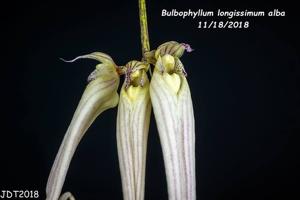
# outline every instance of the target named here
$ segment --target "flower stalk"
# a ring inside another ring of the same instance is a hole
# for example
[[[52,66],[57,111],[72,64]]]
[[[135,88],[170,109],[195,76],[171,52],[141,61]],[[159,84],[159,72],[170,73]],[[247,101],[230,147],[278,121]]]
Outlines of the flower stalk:
[[[148,32],[147,15],[146,8],[146,4],[145,0],[139,0],[139,15],[140,21],[141,37],[142,53],[144,60],[145,58],[145,53],[149,51],[150,51],[149,35]]]

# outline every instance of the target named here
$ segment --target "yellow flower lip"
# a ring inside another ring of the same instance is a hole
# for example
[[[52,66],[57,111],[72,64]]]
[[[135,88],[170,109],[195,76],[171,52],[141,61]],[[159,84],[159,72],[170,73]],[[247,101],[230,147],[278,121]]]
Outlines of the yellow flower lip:
[[[139,70],[134,71],[136,72],[131,73],[131,78],[133,79],[137,78],[141,75],[141,71]]]
[[[157,71],[157,70],[161,72],[162,80],[164,80],[164,81],[169,89],[176,94],[179,92],[181,85],[181,77],[183,73],[176,68],[177,65],[175,64],[178,64],[178,58],[174,58],[174,57],[168,54],[167,54],[163,56],[159,56],[155,67],[155,71]]]
[[[176,94],[179,92],[181,84],[181,80],[179,75],[175,73],[171,74],[165,73],[163,73],[163,78],[164,80],[172,91]]]
[[[142,89],[142,87],[140,86],[129,86],[126,91],[127,95],[131,101],[132,101],[136,100],[139,96]]]
[[[167,54],[163,56],[162,59],[162,63],[166,72],[171,73],[174,71],[175,65],[175,61],[174,57],[168,54]]]

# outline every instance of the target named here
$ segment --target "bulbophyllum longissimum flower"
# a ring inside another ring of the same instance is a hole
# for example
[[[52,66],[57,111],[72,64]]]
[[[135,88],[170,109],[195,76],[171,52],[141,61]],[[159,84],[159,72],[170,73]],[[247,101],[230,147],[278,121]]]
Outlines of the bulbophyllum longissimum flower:
[[[189,45],[172,41],[163,44],[158,47],[156,51],[152,51],[155,57],[152,61],[156,61],[154,71],[150,85],[150,96],[162,147],[168,187],[169,200],[196,200],[195,154],[195,131],[193,107],[189,86],[186,78],[186,74],[184,67],[179,58],[185,50],[190,51],[192,50]]]
[[[85,58],[93,59],[101,62],[88,78],[88,84],[83,94],[62,142],[51,169],[46,188],[46,200],[75,200],[74,196],[69,192],[60,195],[72,158],[79,143],[90,126],[102,112],[119,104],[118,109],[116,129],[117,147],[124,200],[143,200],[145,191],[146,154],[151,110],[153,108],[163,153],[168,189],[169,200],[196,200],[195,147],[195,126],[192,99],[184,67],[180,60],[183,53],[193,51],[188,44],[172,41],[164,43],[155,50],[150,49],[146,8],[146,0],[138,0],[141,36],[142,54],[143,58],[139,61],[130,61],[125,66],[119,67],[115,64],[111,57],[106,54],[97,52],[78,57],[68,62],[72,62],[78,59]],[[117,92],[119,84],[119,75],[125,75],[125,80],[120,91],[120,99]],[[155,65],[153,75],[151,73],[151,65]],[[149,80],[147,74],[150,70],[151,80]]]
[[[146,72],[149,68],[149,64],[137,61],[131,61],[122,69],[126,75],[125,81],[121,89],[118,109],[117,122],[117,143],[119,163],[121,175],[123,195],[123,200],[143,200],[144,198],[145,177],[146,163],[146,156],[148,135],[151,110],[151,106],[149,90],[149,81]]]
[[[145,53],[145,61],[131,61],[119,68],[108,55],[103,53],[94,53],[78,57],[68,62],[72,62],[78,59],[85,58],[95,59],[101,62],[88,78],[89,83],[84,92],[60,147],[50,173],[46,189],[47,200],[55,200],[59,198],[72,157],[82,137],[99,114],[107,109],[114,107],[119,103],[118,109],[116,134],[118,154],[124,200],[143,200],[145,188],[146,155],[151,109],[153,107],[163,153],[168,186],[169,200],[196,200],[195,161],[195,130],[193,109],[190,91],[183,65],[179,59],[185,50],[189,51],[193,50],[186,44],[172,41],[163,44],[155,50]],[[119,75],[125,75],[125,80],[120,92],[120,99],[117,91],[119,84]],[[155,65],[154,72],[149,84],[147,73],[151,63]],[[70,199],[75,199],[71,193],[67,192],[61,196],[61,200]]]
[[[94,59],[101,62],[91,74],[88,78],[89,83],[84,92],[63,140],[51,169],[46,188],[46,200],[56,200],[59,198],[65,179],[71,160],[80,141],[87,130],[99,114],[108,109],[114,107],[118,104],[119,96],[117,92],[119,84],[119,75],[117,71],[118,69],[111,57],[103,53],[96,52],[88,55],[80,56],[69,62],[72,62],[78,59],[85,58]],[[70,196],[70,193],[67,193],[61,197]]]

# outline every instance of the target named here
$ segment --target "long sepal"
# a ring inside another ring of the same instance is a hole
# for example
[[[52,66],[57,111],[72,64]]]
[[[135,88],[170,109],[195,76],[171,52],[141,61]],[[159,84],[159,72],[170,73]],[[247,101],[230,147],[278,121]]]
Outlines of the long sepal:
[[[150,94],[154,113],[157,125],[163,152],[168,188],[169,200],[196,200],[196,185],[195,162],[195,133],[194,116],[191,95],[185,72],[183,66],[178,57],[182,55],[180,48],[185,49],[185,45],[174,42],[163,44],[155,53],[156,59],[156,64],[150,86]]]
[[[116,70],[116,67],[114,63],[108,55],[101,53],[94,53],[85,56],[81,56],[81,58],[92,58],[100,61],[103,63],[96,66],[96,70],[90,75],[89,80],[90,81],[83,94],[70,124],[57,154],[49,176],[46,188],[46,200],[56,200],[59,198],[72,157],[82,137],[99,114],[107,109],[114,107],[118,104],[118,98],[117,90],[119,83],[119,76]]]
[[[146,163],[146,155],[148,135],[151,110],[150,96],[149,91],[149,82],[145,71],[146,67],[144,63],[136,61],[131,61],[125,67],[127,72],[126,79],[121,89],[120,98],[118,109],[117,122],[117,143],[119,162],[121,176],[123,195],[123,200],[143,200],[144,198],[145,175]]]

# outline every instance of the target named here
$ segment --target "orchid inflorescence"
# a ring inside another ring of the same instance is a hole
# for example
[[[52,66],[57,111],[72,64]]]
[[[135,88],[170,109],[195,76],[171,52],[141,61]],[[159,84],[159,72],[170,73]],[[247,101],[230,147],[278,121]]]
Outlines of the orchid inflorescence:
[[[132,60],[123,66],[118,66],[108,54],[97,52],[81,56],[65,62],[73,62],[79,59],[93,59],[100,62],[88,77],[88,84],[82,96],[57,154],[48,179],[46,190],[46,200],[58,200],[75,199],[71,193],[67,192],[60,196],[61,192],[71,160],[78,145],[83,136],[94,121],[103,111],[118,106],[118,111],[116,123],[116,136],[123,195],[124,200],[144,200],[144,194],[147,144],[151,111],[153,109],[163,153],[168,189],[169,200],[196,200],[195,147],[195,125],[192,101],[189,86],[186,78],[187,74],[180,58],[185,51],[192,52],[191,48],[188,44],[172,41],[161,44],[157,49],[143,52],[143,61]],[[121,75],[125,76],[119,95],[117,91]],[[146,72],[151,71],[151,65],[155,66],[150,81]]]

